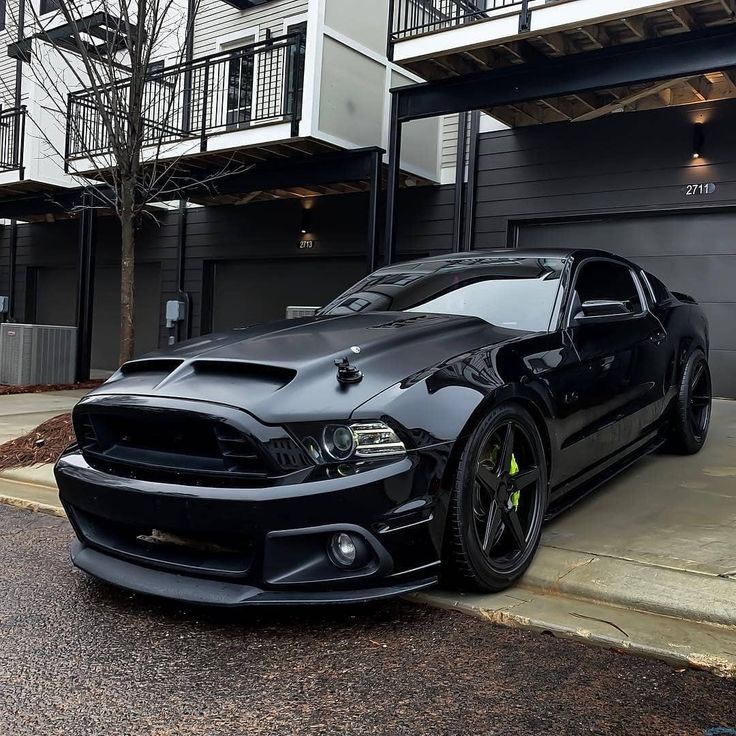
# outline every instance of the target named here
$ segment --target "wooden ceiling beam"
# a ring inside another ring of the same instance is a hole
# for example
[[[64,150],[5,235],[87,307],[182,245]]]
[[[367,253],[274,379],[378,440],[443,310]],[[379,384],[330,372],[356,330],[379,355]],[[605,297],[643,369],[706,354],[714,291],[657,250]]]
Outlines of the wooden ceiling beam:
[[[624,108],[646,97],[655,95],[664,90],[678,85],[690,78],[681,78],[673,80],[667,80],[630,93],[628,96],[621,97],[612,102],[598,108],[575,118],[573,122],[582,122],[598,118],[608,114],[620,107]]]
[[[668,8],[667,12],[671,14],[680,24],[684,30],[691,31],[699,28],[699,24],[689,9],[685,6],[675,6],[677,7]]]
[[[633,35],[642,40],[650,37],[644,20],[638,17],[627,17],[621,19],[621,21]]]

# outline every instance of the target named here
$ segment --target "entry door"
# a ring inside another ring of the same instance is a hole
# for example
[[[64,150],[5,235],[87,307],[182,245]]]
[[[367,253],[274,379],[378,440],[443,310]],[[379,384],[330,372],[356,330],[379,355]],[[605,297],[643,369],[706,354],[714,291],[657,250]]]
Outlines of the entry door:
[[[666,355],[666,336],[660,323],[648,310],[642,291],[628,266],[596,258],[580,265],[575,282],[572,301],[566,318],[569,324],[567,333],[572,349],[566,353],[566,359],[555,371],[556,392],[562,401],[563,431],[561,459],[564,467],[563,476],[567,480],[592,465],[621,451],[646,435],[657,421],[664,407],[664,382]],[[635,316],[624,321],[588,324],[574,320],[582,302],[596,299],[628,302]]]

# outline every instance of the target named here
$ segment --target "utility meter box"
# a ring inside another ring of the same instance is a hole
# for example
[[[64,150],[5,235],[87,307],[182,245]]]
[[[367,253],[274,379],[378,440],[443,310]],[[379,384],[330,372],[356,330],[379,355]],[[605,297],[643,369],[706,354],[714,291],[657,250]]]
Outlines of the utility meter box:
[[[185,318],[185,305],[183,301],[174,300],[166,301],[166,320],[169,324],[183,321]]]

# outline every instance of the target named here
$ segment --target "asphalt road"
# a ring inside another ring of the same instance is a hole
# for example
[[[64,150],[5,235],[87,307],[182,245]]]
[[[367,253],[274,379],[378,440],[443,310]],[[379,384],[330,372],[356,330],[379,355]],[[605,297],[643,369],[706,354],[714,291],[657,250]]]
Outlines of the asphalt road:
[[[181,607],[125,594],[93,582],[71,568],[66,551],[71,531],[64,520],[0,506],[0,734],[16,736],[77,736],[201,734],[211,736],[258,734],[556,734],[620,734],[624,735],[727,734],[736,724],[736,683],[696,671],[678,671],[660,663],[492,625],[456,613],[433,610],[402,602],[351,608],[225,612]]]

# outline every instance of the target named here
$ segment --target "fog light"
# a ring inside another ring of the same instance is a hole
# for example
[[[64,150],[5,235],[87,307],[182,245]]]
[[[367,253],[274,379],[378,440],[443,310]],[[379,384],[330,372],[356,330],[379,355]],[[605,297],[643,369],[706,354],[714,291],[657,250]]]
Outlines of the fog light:
[[[329,551],[332,562],[338,566],[347,568],[354,565],[357,557],[357,550],[356,545],[351,535],[343,532],[332,534],[329,547]]]

